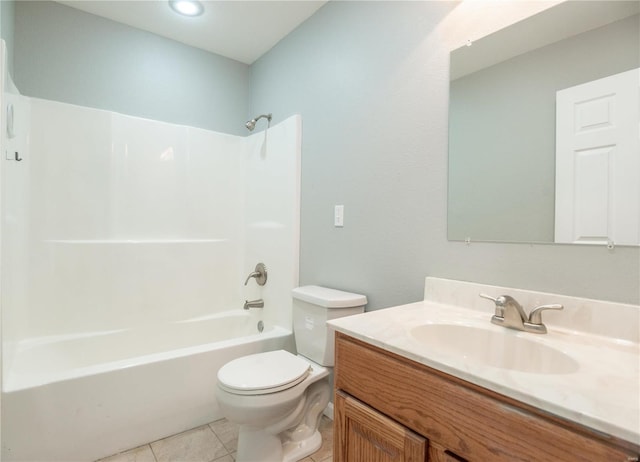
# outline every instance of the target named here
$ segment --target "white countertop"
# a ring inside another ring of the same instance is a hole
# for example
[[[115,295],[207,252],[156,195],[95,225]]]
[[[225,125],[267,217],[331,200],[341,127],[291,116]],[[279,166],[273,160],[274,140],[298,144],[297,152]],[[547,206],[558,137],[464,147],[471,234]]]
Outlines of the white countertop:
[[[533,334],[509,329],[491,324],[492,306],[484,304],[471,309],[431,300],[369,312],[333,320],[327,323],[336,330],[383,349],[544,410],[551,413],[624,440],[640,445],[640,344],[632,339],[611,337],[589,332],[572,330],[547,323],[548,334]],[[410,328],[425,324],[453,324],[478,327],[520,337],[561,351],[579,364],[576,370],[562,374],[542,374],[491,367],[459,354],[428,348],[410,335]],[[619,305],[632,315],[625,323],[637,322],[635,305]],[[476,295],[479,288],[491,293],[493,287],[476,285],[470,288]],[[565,298],[565,309],[571,314],[571,301]],[[494,292],[495,295],[510,294],[504,288],[502,292]]]

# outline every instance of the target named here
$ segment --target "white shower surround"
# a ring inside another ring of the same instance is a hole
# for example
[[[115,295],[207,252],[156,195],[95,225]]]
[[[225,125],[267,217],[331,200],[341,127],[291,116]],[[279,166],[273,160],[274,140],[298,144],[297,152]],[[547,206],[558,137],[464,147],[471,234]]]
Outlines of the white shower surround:
[[[282,307],[281,313],[265,308],[269,322],[290,326],[290,288],[297,284],[299,212],[300,117],[295,116],[269,130],[246,138],[128,116],[100,110],[32,98],[18,97],[16,129],[21,130],[14,142],[25,141],[25,147],[16,147],[24,161],[6,163],[11,195],[6,200],[6,210],[13,219],[7,221],[5,240],[8,246],[12,283],[7,289],[20,299],[21,309],[5,313],[9,340],[101,330],[142,327],[152,323],[173,322],[241,306],[244,298],[262,297]],[[260,260],[269,268],[269,283],[263,288],[241,283]],[[12,258],[21,246],[23,258]]]
[[[213,393],[216,369],[235,356],[277,348],[293,348],[291,332],[291,289],[298,285],[299,208],[301,121],[296,115],[263,132],[245,138],[122,115],[116,113],[4,93],[5,99],[15,105],[16,137],[7,141],[8,150],[20,152],[23,162],[5,161],[2,173],[5,187],[3,239],[3,277],[3,460],[24,460],[54,456],[86,461],[100,456],[220,418]],[[101,402],[88,400],[73,413],[58,412],[72,404],[69,397],[92,393],[94,389],[115,391]],[[67,438],[84,427],[109,444],[93,444],[81,450]],[[260,288],[252,279],[245,288],[243,281],[260,260],[268,266],[268,283]],[[132,410],[106,418],[99,427],[92,417],[101,406]],[[153,388],[162,399],[140,411],[134,402]],[[47,421],[55,427],[71,429],[65,432],[42,429],[40,441],[34,441],[31,426]],[[245,299],[264,298],[266,308],[246,313],[242,308]],[[256,335],[257,320],[264,320],[265,334]],[[116,432],[126,438],[102,438],[98,435]],[[127,382],[143,393],[127,395]],[[200,397],[185,403],[185,395]],[[64,347],[75,340],[79,347]],[[38,403],[25,409],[24,402]]]

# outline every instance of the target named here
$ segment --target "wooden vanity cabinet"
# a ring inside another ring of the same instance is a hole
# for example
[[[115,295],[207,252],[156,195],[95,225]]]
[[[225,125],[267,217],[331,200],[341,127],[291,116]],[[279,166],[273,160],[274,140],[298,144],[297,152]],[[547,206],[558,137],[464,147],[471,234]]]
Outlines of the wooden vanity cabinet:
[[[334,424],[334,462],[459,462],[463,461],[474,462],[573,462],[578,461],[626,462],[639,461],[640,447],[605,435],[574,423],[548,414],[538,409],[350,337],[336,332]]]

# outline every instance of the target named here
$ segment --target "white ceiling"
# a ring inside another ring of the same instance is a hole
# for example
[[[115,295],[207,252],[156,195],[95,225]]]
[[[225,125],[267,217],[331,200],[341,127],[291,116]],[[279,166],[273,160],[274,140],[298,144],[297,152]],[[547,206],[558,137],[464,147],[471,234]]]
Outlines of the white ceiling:
[[[234,0],[200,0],[206,9],[203,15],[191,18],[178,15],[171,10],[166,0],[75,0],[57,2],[62,4],[159,35],[245,63],[249,65],[269,50],[284,37],[317,11],[327,1],[299,0],[282,1],[260,0],[256,1]]]

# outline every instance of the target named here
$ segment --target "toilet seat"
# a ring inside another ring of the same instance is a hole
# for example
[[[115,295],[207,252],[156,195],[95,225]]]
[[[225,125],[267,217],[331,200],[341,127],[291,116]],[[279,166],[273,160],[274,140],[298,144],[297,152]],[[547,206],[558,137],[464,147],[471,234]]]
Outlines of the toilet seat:
[[[231,361],[222,367],[218,373],[218,384],[224,390],[230,393],[242,395],[260,395],[279,392],[290,388],[302,382],[311,372],[311,365],[303,359],[283,350],[277,350],[268,352],[249,355]]]

